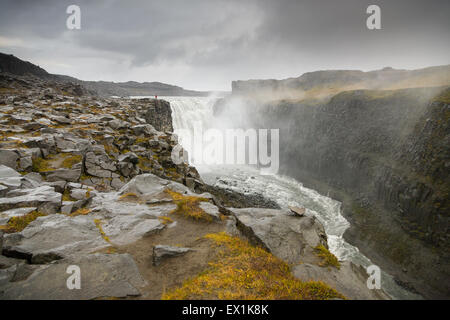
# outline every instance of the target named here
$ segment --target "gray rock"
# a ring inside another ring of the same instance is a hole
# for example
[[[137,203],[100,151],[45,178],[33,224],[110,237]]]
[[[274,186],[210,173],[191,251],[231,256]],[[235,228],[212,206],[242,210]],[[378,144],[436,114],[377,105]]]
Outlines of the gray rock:
[[[121,155],[118,157],[118,161],[123,162],[129,162],[135,164],[137,164],[139,161],[139,159],[137,155],[132,152],[128,152],[125,154]]]
[[[1,255],[0,256],[0,269],[5,269],[9,268],[13,266],[24,262],[24,260],[19,259],[11,258]],[[0,248],[1,250],[1,245]],[[1,235],[0,237],[1,239]]]
[[[14,150],[4,149],[0,149],[0,165],[4,165],[13,169],[16,169],[17,167],[17,161],[19,158],[19,153]]]
[[[247,208],[245,209],[231,209],[232,214],[237,218],[237,227],[250,241],[267,249],[275,255],[289,263],[308,262],[316,262],[317,258],[314,252],[314,247],[320,244],[327,246],[327,238],[323,226],[312,216],[297,217],[291,216],[287,211],[274,209]]]
[[[75,182],[78,181],[81,175],[81,168],[77,169],[70,169],[60,168],[62,169],[58,169],[44,173],[46,174],[47,181],[52,182],[64,180],[63,181]]]
[[[207,214],[211,216],[213,219],[218,220],[220,219],[220,215],[219,208],[211,203],[202,201],[202,202],[199,203],[199,207]]]
[[[303,281],[322,281],[329,285],[345,296],[350,299],[365,300],[391,299],[381,290],[371,290],[367,288],[367,281],[368,275],[363,268],[357,266],[351,262],[347,261],[341,263],[340,269],[334,268],[326,268],[306,263],[296,265],[293,269],[293,273],[295,277]]]
[[[12,255],[23,257],[35,264],[44,263],[77,254],[89,253],[111,245],[103,239],[91,216],[82,216],[70,217],[60,214],[56,214],[36,218],[37,219],[32,222],[20,233],[8,234],[4,236],[4,249]]]
[[[83,300],[99,298],[114,297],[121,298],[129,296],[136,296],[140,295],[140,289],[147,284],[140,274],[136,264],[133,259],[129,254],[97,254],[79,256],[57,261],[49,265],[44,265],[35,270],[26,280],[8,283],[0,293],[0,299],[8,299],[19,300],[26,299],[35,300],[42,299]],[[80,267],[81,290],[67,288],[67,281],[70,276],[67,272],[69,266],[75,266]]]
[[[160,264],[162,259],[166,258],[171,257],[182,255],[192,250],[192,249],[188,248],[176,247],[165,245],[157,245],[153,247],[153,266],[154,264],[156,266]]]
[[[58,212],[61,204],[61,194],[56,192],[53,187],[47,186],[42,186],[32,189],[19,189],[11,191],[7,194],[7,196],[12,193],[13,197],[0,198],[0,210],[3,211],[15,208],[26,207],[36,207],[41,212],[49,214]]]
[[[143,237],[145,237],[156,233],[164,229],[165,225],[161,223],[158,219],[153,219],[144,214],[138,214],[134,215],[121,215],[114,217],[103,224],[102,229],[111,241],[113,243],[117,245],[123,245],[135,242]]]
[[[0,213],[0,225],[4,225],[13,217],[17,217],[22,216],[28,214],[37,209],[36,207],[26,207],[22,208],[17,208],[1,212]]]
[[[63,124],[71,124],[71,120],[69,118],[62,116],[56,116],[53,115],[49,116],[50,119],[58,123]]]

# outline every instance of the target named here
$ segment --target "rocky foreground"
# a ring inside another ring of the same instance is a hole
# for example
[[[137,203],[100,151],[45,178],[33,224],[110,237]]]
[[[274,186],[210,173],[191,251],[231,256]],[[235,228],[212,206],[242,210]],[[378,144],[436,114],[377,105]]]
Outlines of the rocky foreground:
[[[170,155],[178,140],[172,132],[170,105],[166,101],[150,100],[107,99],[91,96],[82,86],[50,82],[26,76],[14,76],[3,73],[0,78],[0,253],[0,299],[95,299],[116,298],[175,299],[267,298],[272,299],[379,299],[389,298],[380,290],[367,290],[365,270],[349,262],[340,262],[328,251],[327,238],[322,226],[313,216],[296,214],[288,210],[263,208],[242,208],[252,201],[237,203],[240,197],[229,193],[218,194],[203,183],[195,168],[185,164],[175,165]],[[72,266],[80,267],[80,288],[69,288]],[[230,203],[241,208],[226,207]],[[227,202],[227,195],[234,198]]]

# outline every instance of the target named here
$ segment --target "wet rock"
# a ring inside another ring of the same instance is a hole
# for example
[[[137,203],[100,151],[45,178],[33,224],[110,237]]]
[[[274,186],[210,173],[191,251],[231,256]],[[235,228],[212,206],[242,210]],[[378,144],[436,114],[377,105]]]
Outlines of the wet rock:
[[[301,217],[305,215],[306,209],[302,207],[292,207],[290,206],[289,208],[291,213],[295,216]]]
[[[103,254],[97,253],[95,254],[79,256],[57,261],[53,264],[40,266],[25,280],[16,282],[11,282],[6,285],[0,293],[0,299],[12,299],[16,300],[29,299],[33,300],[42,299],[85,300],[99,298],[112,297],[123,298],[129,296],[136,296],[140,295],[140,289],[147,284],[140,274],[136,264],[130,254]],[[70,275],[67,273],[68,267],[73,265],[78,266],[81,272],[81,290],[69,290],[67,287],[67,280]]]
[[[244,209],[230,209],[237,221],[237,228],[252,242],[265,248],[278,257],[289,263],[308,262],[314,262],[318,260],[313,248],[321,244],[327,247],[327,237],[323,227],[313,216],[296,217],[290,216],[288,212],[284,210],[249,208]]]
[[[293,273],[295,277],[303,281],[322,281],[334,288],[345,296],[350,299],[367,300],[390,299],[388,295],[381,290],[369,290],[367,287],[367,281],[368,275],[363,267],[359,267],[349,261],[346,261],[341,263],[340,269],[334,268],[326,268],[306,263],[301,264],[294,266]]]
[[[163,259],[182,255],[192,250],[191,248],[176,247],[165,245],[157,245],[153,247],[153,254],[152,258],[154,266],[158,266],[161,262]]]
[[[8,193],[9,197],[0,198],[0,211],[23,207],[37,207],[38,210],[43,213],[49,214],[58,212],[60,207],[61,201],[61,194],[56,192],[53,187],[47,186],[42,186],[32,189],[19,189],[13,190]]]
[[[82,216],[70,217],[59,214],[55,214],[36,218],[36,220],[32,222],[21,232],[6,235],[4,241],[4,250],[9,256],[26,258],[30,262],[36,264],[45,263],[76,254],[89,253],[111,245],[103,239],[91,216]]]
[[[120,215],[113,218],[104,223],[103,228],[105,233],[111,241],[113,243],[117,245],[123,245],[132,243],[142,238],[156,233],[164,229],[165,225],[161,223],[158,219],[153,219],[144,214],[136,214],[134,215]]]

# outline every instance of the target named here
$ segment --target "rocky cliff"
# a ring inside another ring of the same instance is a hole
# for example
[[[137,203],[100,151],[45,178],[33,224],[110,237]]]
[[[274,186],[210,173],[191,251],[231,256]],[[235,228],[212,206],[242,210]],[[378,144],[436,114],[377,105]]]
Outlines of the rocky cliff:
[[[327,237],[320,222],[312,214],[296,215],[290,210],[224,207],[229,205],[246,206],[245,196],[222,192],[205,185],[194,168],[185,163],[175,164],[170,156],[177,142],[172,130],[170,106],[166,101],[149,99],[137,100],[104,98],[89,95],[77,84],[57,83],[34,77],[2,74],[0,88],[0,299],[108,299],[112,298],[181,299],[389,299],[382,290],[369,290],[366,285],[367,272],[349,262],[340,262],[328,250]],[[69,275],[76,274],[77,266],[82,286],[77,289],[77,281]]]
[[[280,128],[280,172],[296,178],[307,185],[344,202],[344,213],[353,224],[345,236],[375,262],[396,276],[398,282],[415,289],[428,297],[450,297],[448,281],[441,281],[450,277],[448,250],[450,246],[448,237],[449,217],[449,159],[449,89],[439,87],[392,90],[359,90],[342,92],[325,101],[316,100],[263,102],[240,93],[222,101],[216,107],[216,116],[234,118],[236,127],[271,128]],[[239,106],[242,118],[236,121],[234,106]]]

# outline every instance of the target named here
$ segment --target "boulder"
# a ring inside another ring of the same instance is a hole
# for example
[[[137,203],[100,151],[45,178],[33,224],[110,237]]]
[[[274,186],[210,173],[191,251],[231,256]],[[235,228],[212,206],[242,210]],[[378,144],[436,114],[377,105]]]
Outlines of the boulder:
[[[55,214],[39,217],[28,225],[24,230],[18,233],[8,234],[4,236],[4,254],[10,256],[23,258],[34,264],[45,263],[55,260],[61,259],[76,254],[80,254],[89,253],[111,245],[104,240],[92,217],[90,216],[81,216],[71,217],[60,214]]]
[[[45,173],[47,181],[52,182],[58,181],[62,181],[77,182],[79,179],[81,175],[81,168],[74,169],[70,169],[60,168],[62,169],[58,169],[51,171]]]
[[[160,264],[162,259],[166,258],[171,257],[182,255],[192,250],[191,248],[176,247],[165,245],[157,245],[153,247],[153,255],[152,257],[153,265],[156,266]]]
[[[116,245],[123,245],[135,242],[143,237],[145,237],[156,233],[164,229],[165,225],[161,223],[158,219],[151,218],[147,215],[143,214],[138,214],[134,215],[130,214],[131,215],[121,215],[114,217],[106,222],[102,226],[103,230],[108,238]]]
[[[218,220],[220,219],[220,215],[219,208],[213,204],[209,202],[205,202],[203,201],[199,203],[199,207],[207,214],[211,216],[213,219]]]
[[[19,189],[13,190],[7,193],[6,197],[0,198],[0,210],[3,211],[16,208],[27,207],[37,207],[37,210],[43,213],[49,214],[58,212],[61,205],[61,194],[56,192],[53,187],[47,186],[43,186],[32,189]]]
[[[15,169],[17,168],[17,162],[19,159],[19,155],[17,151],[8,149],[0,149],[0,165],[2,165]]]
[[[319,245],[323,245],[327,247],[327,237],[323,227],[313,216],[295,217],[285,210],[254,208],[246,208],[244,209],[230,209],[231,213],[236,217],[238,229],[256,245],[260,245],[281,259],[292,264],[302,262],[317,262],[317,257],[314,252],[314,248]]]
[[[371,290],[367,288],[367,281],[368,275],[365,270],[349,261],[345,261],[340,263],[340,268],[327,268],[305,263],[294,266],[292,271],[295,277],[303,281],[322,281],[329,285],[345,296],[350,299],[368,300],[391,299],[383,290]]]
[[[0,299],[27,300],[49,299],[60,300],[86,300],[111,297],[118,298],[124,298],[128,296],[136,296],[140,295],[140,289],[147,284],[140,274],[136,264],[132,257],[128,254],[97,254],[84,255],[57,261],[49,265],[39,266],[28,278],[21,281],[7,283],[0,292]],[[69,266],[78,266],[80,271],[80,279],[81,289],[68,289],[67,283],[71,273],[70,272]]]

